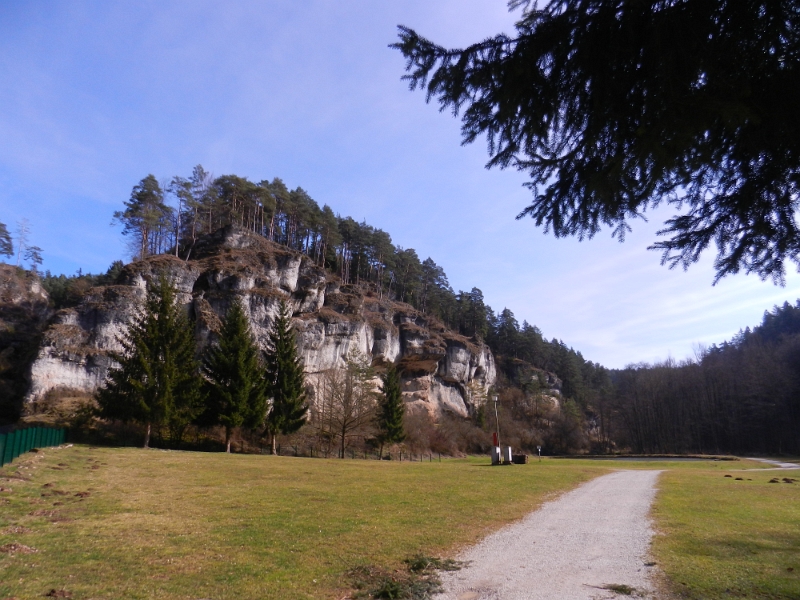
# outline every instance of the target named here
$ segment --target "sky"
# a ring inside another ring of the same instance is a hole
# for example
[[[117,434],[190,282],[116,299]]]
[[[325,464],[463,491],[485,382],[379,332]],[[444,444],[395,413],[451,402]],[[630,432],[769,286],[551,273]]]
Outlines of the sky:
[[[290,187],[302,186],[320,204],[389,232],[396,245],[411,249],[443,266],[455,291],[478,287],[496,312],[508,307],[518,319],[536,325],[548,339],[558,338],[590,360],[615,369],[634,363],[691,358],[700,347],[729,339],[742,328],[758,324],[767,308],[800,298],[800,277],[792,269],[783,288],[747,275],[728,276],[714,287],[713,250],[687,271],[660,266],[660,254],[646,249],[671,211],[662,209],[637,222],[622,245],[605,230],[591,240],[557,239],[516,216],[531,200],[523,172],[484,169],[488,158],[485,140],[461,146],[460,121],[406,86],[403,57],[387,45],[397,40],[397,25],[404,24],[442,45],[459,48],[499,32],[512,33],[517,13],[508,13],[505,0],[404,0],[396,3],[371,0],[283,0],[226,2],[165,0],[136,2],[47,0],[39,2],[0,2],[0,221],[13,230],[22,218],[30,222],[30,242],[43,248],[43,268],[55,273],[104,272],[115,259],[128,259],[125,239],[111,221],[141,179],[151,173],[161,180],[188,174],[199,163],[215,175],[236,174],[256,181],[280,176]]]

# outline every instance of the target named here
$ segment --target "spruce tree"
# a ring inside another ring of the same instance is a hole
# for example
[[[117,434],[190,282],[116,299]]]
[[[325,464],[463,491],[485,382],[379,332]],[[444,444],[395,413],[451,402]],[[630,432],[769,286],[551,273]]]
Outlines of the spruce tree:
[[[276,437],[278,433],[285,435],[298,431],[307,421],[308,406],[305,401],[305,378],[302,362],[298,354],[296,341],[291,322],[291,314],[285,302],[281,301],[278,314],[269,337],[266,355],[266,376],[272,401],[267,417],[267,431],[271,438],[271,447],[274,455],[276,448]]]
[[[208,381],[209,393],[209,408],[211,420],[225,427],[226,439],[226,452],[230,452],[231,434],[234,428],[244,426],[255,428],[263,424],[266,412],[267,384],[259,359],[260,351],[252,335],[241,301],[237,300],[228,311],[220,332],[218,345],[209,346],[204,359],[203,372]]]
[[[800,25],[797,1],[641,0],[509,0],[510,8],[524,7],[512,35],[497,34],[460,49],[442,47],[401,25],[398,42],[392,45],[404,55],[409,86],[426,90],[426,100],[461,118],[462,144],[486,138],[490,157],[487,167],[512,167],[529,173],[533,200],[516,218],[529,217],[557,237],[591,238],[606,225],[623,240],[632,223],[652,208],[669,206],[674,212],[657,234],[665,237],[650,247],[662,251],[662,264],[688,268],[712,245],[717,245],[716,279],[743,271],[782,283],[788,262],[800,263],[800,220],[798,211],[797,174],[800,169],[800,87],[797,83],[800,60]],[[459,6],[454,18],[467,10]]]
[[[195,356],[195,343],[192,326],[184,311],[176,302],[176,295],[172,284],[163,274],[148,285],[147,297],[141,310],[124,335],[117,338],[124,351],[110,355],[119,365],[110,370],[107,382],[98,392],[98,401],[102,415],[108,418],[139,422],[146,426],[144,448],[149,447],[152,426],[169,425],[172,431],[180,431],[199,414],[202,408],[202,385]]]
[[[384,444],[390,444],[402,442],[405,438],[403,422],[405,405],[402,399],[399,373],[394,365],[390,364],[382,378],[381,395],[379,401],[377,425],[379,430],[380,452],[381,458]]]
[[[7,227],[4,223],[0,222],[0,256],[6,256],[11,257],[13,254],[13,246],[12,239]]]

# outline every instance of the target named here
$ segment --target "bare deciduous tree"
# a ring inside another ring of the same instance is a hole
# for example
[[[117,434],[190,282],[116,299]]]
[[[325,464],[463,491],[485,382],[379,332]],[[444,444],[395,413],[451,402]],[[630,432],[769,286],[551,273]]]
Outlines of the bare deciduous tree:
[[[338,442],[340,456],[342,459],[351,438],[368,435],[373,425],[376,402],[375,388],[372,371],[367,358],[356,352],[351,352],[344,369],[333,369],[323,373],[319,388],[319,400],[317,404],[315,418],[319,438],[324,443]]]

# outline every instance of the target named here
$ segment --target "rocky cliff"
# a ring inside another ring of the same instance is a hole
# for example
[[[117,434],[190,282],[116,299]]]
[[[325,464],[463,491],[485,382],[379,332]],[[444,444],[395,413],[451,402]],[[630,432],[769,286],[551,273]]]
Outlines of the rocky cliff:
[[[121,350],[117,341],[145,295],[147,281],[164,271],[176,284],[180,301],[195,318],[197,339],[201,348],[212,341],[230,304],[238,296],[247,309],[253,333],[263,347],[282,299],[287,302],[293,311],[293,320],[313,399],[316,377],[327,370],[341,367],[353,349],[371,358],[373,365],[397,364],[400,368],[405,399],[412,407],[437,415],[446,410],[466,417],[473,409],[470,398],[495,382],[495,366],[492,354],[486,346],[447,330],[440,322],[416,311],[413,307],[387,299],[367,288],[343,284],[306,256],[236,228],[226,228],[198,244],[189,262],[170,256],[157,256],[127,265],[114,285],[92,288],[77,307],[57,312],[46,331],[30,371],[29,403],[38,400],[53,388],[66,388],[91,394],[105,379],[112,362],[108,352]]]

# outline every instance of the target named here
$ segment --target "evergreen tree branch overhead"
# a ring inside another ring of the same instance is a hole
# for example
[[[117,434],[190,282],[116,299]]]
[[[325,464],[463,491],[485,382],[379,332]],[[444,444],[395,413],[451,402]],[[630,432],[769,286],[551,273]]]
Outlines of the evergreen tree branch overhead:
[[[633,219],[644,218],[647,209],[666,203],[677,211],[658,233],[664,237],[649,248],[662,251],[662,264],[687,268],[713,243],[716,247],[716,279],[742,271],[783,284],[787,260],[800,265],[800,234],[797,219],[800,172],[800,115],[796,109],[800,99],[800,3],[796,0],[551,0],[545,3],[511,0],[510,8],[524,7],[514,38],[501,34],[459,50],[436,45],[408,27],[399,26],[399,41],[391,46],[404,54],[410,89],[419,89],[461,118],[464,145],[486,134],[490,158],[486,167],[513,167],[529,173],[533,200],[516,218],[529,217],[557,237],[591,238],[605,225],[622,241]]]

